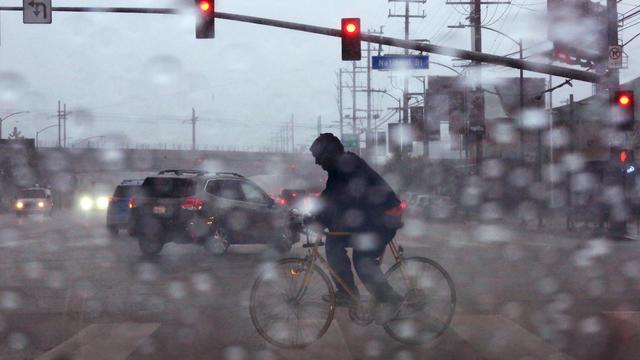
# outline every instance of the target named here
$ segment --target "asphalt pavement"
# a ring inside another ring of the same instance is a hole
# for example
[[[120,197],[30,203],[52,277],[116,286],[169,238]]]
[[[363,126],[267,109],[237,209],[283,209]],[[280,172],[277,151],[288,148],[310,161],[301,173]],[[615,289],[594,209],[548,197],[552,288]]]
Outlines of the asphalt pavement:
[[[495,224],[431,223],[409,218],[398,239],[408,255],[425,256],[435,260],[447,269],[454,281],[458,297],[456,314],[449,330],[435,343],[419,346],[405,346],[393,340],[378,326],[361,327],[351,321],[345,309],[339,308],[326,336],[303,350],[283,350],[267,344],[256,332],[249,317],[249,293],[254,279],[273,258],[264,246],[232,246],[227,254],[216,258],[198,246],[169,244],[157,258],[149,259],[142,256],[134,239],[122,233],[116,239],[109,236],[104,225],[104,215],[57,212],[52,218],[42,217],[19,219],[10,214],[0,214],[0,359],[15,359],[377,359],[635,359],[639,351],[640,323],[640,243],[632,241],[614,242],[606,239],[581,237],[547,231],[543,233]],[[289,256],[304,255],[304,249],[297,245]]]

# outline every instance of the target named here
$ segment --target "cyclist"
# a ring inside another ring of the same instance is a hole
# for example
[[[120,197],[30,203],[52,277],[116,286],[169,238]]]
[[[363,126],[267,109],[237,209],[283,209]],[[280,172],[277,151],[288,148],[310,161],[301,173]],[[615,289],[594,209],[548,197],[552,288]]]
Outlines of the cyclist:
[[[386,181],[361,158],[352,152],[345,152],[342,144],[338,138],[330,133],[323,133],[311,145],[310,150],[315,159],[315,163],[328,173],[326,187],[320,197],[322,206],[318,213],[312,215],[312,219],[316,221],[331,232],[349,232],[350,236],[327,236],[325,250],[328,263],[335,272],[345,283],[353,294],[359,295],[355,282],[346,248],[353,247],[353,265],[359,277],[378,305],[374,314],[376,323],[382,324],[396,316],[403,298],[391,288],[380,268],[379,258],[402,225],[401,217],[402,209],[401,202]],[[350,298],[346,290],[334,279],[336,287],[336,303],[342,306],[350,304]]]

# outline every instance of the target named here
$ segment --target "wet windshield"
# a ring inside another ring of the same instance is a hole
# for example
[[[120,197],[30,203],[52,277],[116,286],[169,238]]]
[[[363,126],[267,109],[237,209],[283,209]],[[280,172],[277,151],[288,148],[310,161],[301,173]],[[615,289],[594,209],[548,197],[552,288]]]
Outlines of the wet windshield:
[[[22,190],[19,195],[20,198],[26,198],[24,199],[35,198],[45,198],[46,194],[44,190]]]
[[[640,358],[640,32],[640,0],[216,0],[5,0],[0,5],[0,359],[218,359],[225,360],[344,359],[416,360],[427,359],[587,360]]]

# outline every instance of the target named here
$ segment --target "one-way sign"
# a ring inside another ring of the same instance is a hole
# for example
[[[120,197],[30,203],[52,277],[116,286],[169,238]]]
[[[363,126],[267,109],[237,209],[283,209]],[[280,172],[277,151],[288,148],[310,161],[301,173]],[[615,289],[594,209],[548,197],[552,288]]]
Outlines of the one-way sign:
[[[51,7],[52,0],[23,0],[23,24],[51,24],[52,20],[51,16],[52,14],[52,5]]]

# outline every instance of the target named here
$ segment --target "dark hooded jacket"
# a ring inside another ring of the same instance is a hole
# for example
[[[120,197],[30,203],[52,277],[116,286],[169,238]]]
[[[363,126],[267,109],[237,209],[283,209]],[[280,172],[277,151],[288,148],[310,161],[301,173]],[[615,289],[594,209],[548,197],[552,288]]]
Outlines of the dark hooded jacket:
[[[338,158],[333,168],[328,171],[328,177],[325,190],[320,194],[323,206],[317,217],[320,222],[332,231],[365,232],[378,232],[395,230],[402,226],[400,214],[389,215],[389,210],[398,209],[401,203],[397,196],[385,180],[377,173],[369,167],[367,163],[354,153],[344,152]]]

